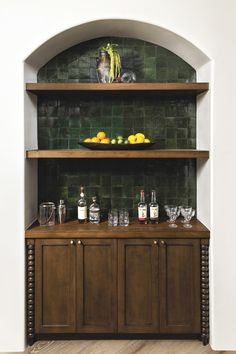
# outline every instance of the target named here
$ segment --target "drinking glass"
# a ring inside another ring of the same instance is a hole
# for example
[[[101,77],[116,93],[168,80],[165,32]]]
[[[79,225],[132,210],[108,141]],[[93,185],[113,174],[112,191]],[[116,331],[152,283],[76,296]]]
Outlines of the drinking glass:
[[[119,212],[119,225],[122,226],[128,226],[129,224],[129,213],[127,209],[120,209]]]
[[[54,202],[44,202],[40,204],[39,210],[39,214],[38,219],[40,226],[54,226],[55,224],[55,212],[56,208]]]
[[[185,219],[180,222],[185,223],[187,223],[187,216],[189,213],[190,215],[192,211],[192,207],[190,206],[182,206],[181,209],[181,214],[184,218]]]
[[[177,226],[178,225],[174,223],[179,215],[180,211],[177,206],[173,205],[166,205],[165,208],[167,214],[169,218],[169,224],[170,222],[169,227],[172,228],[176,228]]]
[[[191,226],[190,222],[192,218],[195,214],[195,210],[193,208],[192,210],[185,213],[186,224],[185,222],[183,226],[186,228],[192,228],[192,224]]]
[[[164,209],[168,217],[169,217],[169,208],[173,205],[164,205]],[[168,223],[170,220],[167,220]]]
[[[117,226],[118,224],[118,210],[116,209],[111,209],[110,211],[109,209],[108,216],[108,226]]]

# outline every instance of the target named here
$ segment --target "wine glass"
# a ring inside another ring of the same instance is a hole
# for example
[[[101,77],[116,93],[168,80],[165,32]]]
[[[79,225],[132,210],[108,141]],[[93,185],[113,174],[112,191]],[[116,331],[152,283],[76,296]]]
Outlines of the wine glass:
[[[192,210],[192,207],[190,206],[182,206],[181,209],[181,214],[184,218],[185,219],[180,222],[185,223],[187,223],[187,219],[186,215],[189,214],[191,214]]]
[[[169,218],[168,222],[170,223],[168,227],[175,228],[177,227],[177,223],[176,225],[175,222],[176,220],[179,215],[180,211],[177,206],[173,205],[167,205],[163,208],[165,208],[167,215]]]
[[[185,214],[186,224],[185,222],[183,226],[186,228],[192,228],[192,224],[191,226],[190,221],[195,214],[195,210],[193,209],[190,211],[185,212]]]

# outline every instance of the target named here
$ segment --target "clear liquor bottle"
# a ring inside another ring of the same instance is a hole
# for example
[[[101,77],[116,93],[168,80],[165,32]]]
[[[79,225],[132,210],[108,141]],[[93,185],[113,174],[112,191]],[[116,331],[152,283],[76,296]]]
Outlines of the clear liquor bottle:
[[[156,199],[156,191],[154,190],[152,190],[151,195],[151,201],[149,205],[149,218],[151,223],[155,224],[155,223],[157,224],[159,220],[159,206]]]
[[[93,198],[92,196],[92,203],[89,208],[89,219],[90,223],[92,223],[96,224],[100,223],[100,207],[98,203],[97,204],[97,199],[95,195]]]
[[[147,205],[145,201],[145,195],[144,190],[141,190],[140,193],[140,202],[138,204],[138,222],[141,224],[147,224]]]
[[[81,186],[80,189],[80,199],[78,201],[78,222],[82,224],[87,222],[87,205],[84,191],[84,187]]]

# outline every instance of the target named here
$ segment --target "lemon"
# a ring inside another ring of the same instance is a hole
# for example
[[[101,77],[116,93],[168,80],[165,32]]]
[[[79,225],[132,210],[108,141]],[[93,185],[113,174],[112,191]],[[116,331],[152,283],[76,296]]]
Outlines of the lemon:
[[[97,133],[97,138],[101,140],[105,139],[106,137],[106,133],[102,131],[101,131]]]
[[[91,139],[90,138],[86,138],[85,140],[84,138],[84,142],[91,142]]]
[[[138,136],[136,140],[136,143],[143,143],[144,142],[144,138],[140,136]]]
[[[105,138],[100,141],[102,144],[110,144],[110,139],[109,138]]]
[[[90,140],[93,142],[98,143],[100,142],[100,139],[96,137],[94,137]]]
[[[138,133],[136,134],[135,135],[136,140],[137,139],[142,138],[144,140],[145,139],[145,135],[142,133]]]
[[[130,135],[128,138],[128,140],[131,144],[132,140],[134,143],[136,141],[136,137],[134,135]]]
[[[144,139],[144,143],[150,143],[150,139],[146,138]]]

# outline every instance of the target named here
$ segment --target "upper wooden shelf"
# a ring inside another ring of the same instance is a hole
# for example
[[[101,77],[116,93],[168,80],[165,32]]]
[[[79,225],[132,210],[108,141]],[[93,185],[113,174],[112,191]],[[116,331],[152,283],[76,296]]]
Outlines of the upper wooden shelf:
[[[188,93],[197,95],[206,91],[210,88],[208,83],[112,83],[108,84],[94,83],[26,83],[26,90],[33,93],[38,95],[42,94],[57,93],[61,92],[64,93],[69,93],[78,91],[83,92],[89,91],[106,92],[133,91],[138,92],[138,91],[170,93]]]
[[[57,224],[54,226],[49,227],[41,226],[37,223],[31,226],[25,233],[25,238],[61,238],[65,239],[70,238],[144,238],[157,238],[161,237],[170,238],[210,238],[210,232],[198,219],[191,219],[192,228],[188,229],[184,228],[182,223],[177,219],[178,228],[171,229],[166,221],[162,221],[158,224],[154,225],[152,224],[142,225],[138,224],[137,219],[131,219],[130,223],[128,227],[123,227],[119,226],[115,227],[109,227],[106,220],[97,225],[89,223],[85,224],[79,224],[77,220],[69,221],[64,224]]]
[[[29,158],[209,158],[209,151],[205,150],[132,150],[104,150],[81,150],[77,149],[73,150],[68,149],[62,150],[30,150],[26,152],[26,157]]]

